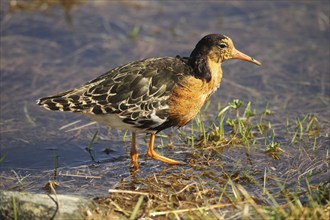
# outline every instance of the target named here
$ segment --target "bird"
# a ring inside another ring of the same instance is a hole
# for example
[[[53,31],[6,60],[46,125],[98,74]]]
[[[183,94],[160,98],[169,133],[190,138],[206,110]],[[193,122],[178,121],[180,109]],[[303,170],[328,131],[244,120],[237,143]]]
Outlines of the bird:
[[[136,144],[136,133],[150,134],[147,155],[153,159],[161,161],[171,165],[185,164],[185,162],[174,160],[158,154],[154,149],[154,142],[157,133],[171,127],[182,127],[189,123],[198,113],[202,107],[216,91],[220,85],[223,74],[222,69],[222,63],[227,60],[236,59],[250,62],[260,66],[260,62],[236,49],[232,40],[228,36],[221,34],[208,34],[199,40],[189,57],[180,56],[166,57],[153,57],[127,63],[115,68],[76,88],[37,100],[37,104],[42,106],[48,110],[79,113],[99,123],[121,130],[131,130],[132,136],[130,153],[132,169],[139,170],[138,155]]]

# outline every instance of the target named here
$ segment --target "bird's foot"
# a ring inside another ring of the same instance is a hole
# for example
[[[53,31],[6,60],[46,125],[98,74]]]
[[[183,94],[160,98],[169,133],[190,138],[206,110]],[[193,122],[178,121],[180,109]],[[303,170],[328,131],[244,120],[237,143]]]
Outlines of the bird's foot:
[[[148,150],[148,156],[152,158],[153,159],[161,161],[171,165],[182,165],[187,163],[180,161],[178,161],[174,160],[160,155],[158,154],[154,151],[152,151]]]

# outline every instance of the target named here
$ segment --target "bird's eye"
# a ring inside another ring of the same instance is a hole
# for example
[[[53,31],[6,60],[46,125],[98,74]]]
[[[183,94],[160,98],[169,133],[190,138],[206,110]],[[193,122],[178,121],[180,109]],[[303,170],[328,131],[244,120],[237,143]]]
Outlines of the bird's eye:
[[[227,48],[227,44],[225,43],[221,43],[217,46],[222,49]]]

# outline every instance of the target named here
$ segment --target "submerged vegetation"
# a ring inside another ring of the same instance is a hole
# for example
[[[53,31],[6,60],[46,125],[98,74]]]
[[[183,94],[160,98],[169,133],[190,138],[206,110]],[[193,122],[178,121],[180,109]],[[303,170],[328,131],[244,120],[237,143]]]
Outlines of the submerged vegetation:
[[[132,219],[147,217],[154,219],[225,219],[328,219],[330,206],[330,183],[313,184],[314,177],[320,174],[319,168],[320,164],[316,163],[306,170],[298,164],[298,167],[276,167],[276,161],[281,161],[281,157],[292,157],[293,160],[300,161],[289,148],[297,148],[303,151],[314,151],[324,146],[323,137],[328,137],[328,134],[323,134],[316,116],[310,114],[292,121],[287,119],[286,124],[278,125],[272,123],[275,113],[267,108],[260,113],[253,109],[250,102],[246,104],[239,100],[235,100],[224,107],[218,106],[218,116],[212,120],[207,120],[203,118],[208,109],[208,104],[193,122],[189,130],[179,129],[179,137],[187,147],[192,146],[191,154],[188,158],[189,165],[182,167],[178,166],[170,167],[159,172],[150,173],[147,177],[134,174],[118,183],[114,188],[109,190],[110,197],[95,199],[102,206],[106,207],[107,211],[103,212],[96,210],[88,218],[94,218],[98,216],[119,216],[123,218]],[[246,158],[236,158],[231,154],[235,151],[239,151],[238,155],[243,155],[242,151],[246,153]],[[323,165],[327,166],[328,161],[322,161]],[[265,159],[260,159],[263,153]],[[327,154],[329,149],[324,149]],[[162,140],[161,145],[165,147]]]
[[[86,214],[87,219],[109,218],[132,219],[146,218],[157,219],[328,219],[330,208],[329,155],[329,135],[315,115],[309,114],[294,119],[288,118],[283,122],[276,118],[276,113],[267,107],[258,112],[250,102],[246,104],[239,100],[235,100],[223,107],[218,105],[216,117],[209,116],[211,111],[209,102],[190,126],[159,135],[159,148],[178,153],[177,157],[185,160],[188,165],[178,166],[170,166],[154,161],[149,161],[143,164],[140,171],[124,176],[112,186],[108,187],[110,195],[94,199],[100,208]],[[56,194],[69,187],[73,190],[78,187],[87,189],[105,184],[109,175],[117,175],[109,172],[112,165],[100,161],[94,149],[103,137],[101,132],[94,130],[84,149],[90,158],[90,166],[68,168],[59,166],[59,156],[57,150],[53,151],[54,170],[40,174],[49,180],[43,183],[44,190],[54,195],[57,202]],[[9,189],[26,190],[34,185],[31,174],[13,171],[15,177],[3,179],[9,181],[17,180]],[[114,153],[110,147],[100,151],[108,155]],[[128,133],[124,131],[121,143],[129,140]],[[85,179],[87,183],[80,186],[81,179]],[[122,165],[129,167],[127,161],[123,161]],[[99,189],[104,195],[104,187]],[[0,162],[6,158],[2,155]],[[110,128],[106,133],[111,133]],[[318,157],[323,154],[323,159]],[[172,135],[177,131],[178,135]],[[154,168],[152,164],[158,164]],[[159,167],[165,167],[162,171]]]

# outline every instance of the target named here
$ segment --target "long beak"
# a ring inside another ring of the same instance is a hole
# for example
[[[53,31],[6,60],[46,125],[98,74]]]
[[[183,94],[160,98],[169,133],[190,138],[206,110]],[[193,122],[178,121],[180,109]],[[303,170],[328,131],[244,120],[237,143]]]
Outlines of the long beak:
[[[261,63],[255,59],[241,52],[236,49],[234,49],[233,52],[233,57],[231,58],[236,59],[238,59],[246,61],[251,62],[259,66],[261,66]]]

